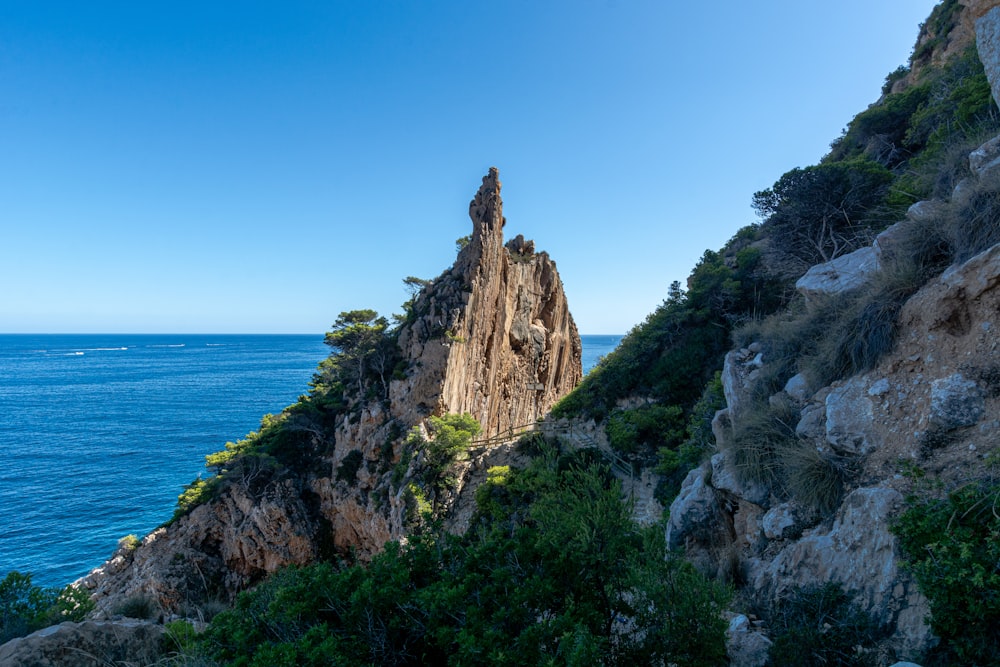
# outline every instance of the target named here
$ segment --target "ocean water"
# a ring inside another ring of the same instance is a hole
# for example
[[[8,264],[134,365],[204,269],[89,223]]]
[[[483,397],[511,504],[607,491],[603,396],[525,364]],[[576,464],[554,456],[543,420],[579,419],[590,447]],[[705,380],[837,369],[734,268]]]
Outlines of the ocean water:
[[[622,339],[622,335],[581,335],[582,349],[582,366],[585,374],[588,372],[597,364],[601,357],[605,356],[616,348]]]
[[[306,392],[315,367],[329,352],[321,335],[0,335],[0,577],[9,570],[32,571],[36,584],[65,585],[109,558],[121,537],[131,533],[143,536],[168,519],[185,484],[205,473],[204,456],[258,428],[262,414],[278,412]],[[621,336],[583,336],[583,361],[586,371],[616,346]]]

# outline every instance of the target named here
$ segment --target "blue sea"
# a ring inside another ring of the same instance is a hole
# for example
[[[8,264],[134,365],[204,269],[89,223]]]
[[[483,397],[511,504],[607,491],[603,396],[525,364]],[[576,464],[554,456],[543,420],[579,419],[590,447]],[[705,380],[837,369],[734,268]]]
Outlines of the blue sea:
[[[306,392],[316,365],[329,353],[321,335],[0,335],[0,576],[12,569],[33,573],[36,584],[61,586],[89,572],[110,556],[120,538],[128,534],[145,535],[169,518],[183,486],[204,473],[204,456],[256,429],[263,414],[278,412]],[[621,336],[582,336],[585,371],[617,345]]]

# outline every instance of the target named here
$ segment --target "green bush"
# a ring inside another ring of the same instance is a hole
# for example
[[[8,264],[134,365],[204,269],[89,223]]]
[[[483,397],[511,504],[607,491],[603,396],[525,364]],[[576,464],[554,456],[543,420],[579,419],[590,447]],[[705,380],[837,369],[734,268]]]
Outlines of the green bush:
[[[1000,561],[1000,484],[993,479],[963,485],[942,498],[926,494],[909,496],[906,509],[892,528],[899,539],[905,555],[905,566],[913,575],[930,604],[932,629],[942,640],[931,656],[934,664],[995,665],[1000,650]]]
[[[631,507],[621,501],[621,488],[607,470],[584,462],[587,458],[543,447],[539,457],[525,470],[494,468],[477,496],[483,501],[469,531],[461,537],[425,532],[408,537],[407,544],[391,543],[366,566],[343,567],[327,563],[283,570],[238,597],[234,608],[215,617],[199,641],[205,653],[228,664],[255,667],[278,665],[554,665],[589,664],[624,665],[667,664],[695,667],[722,664],[725,659],[725,622],[720,613],[729,599],[725,590],[701,577],[690,565],[666,553],[660,528],[641,529],[631,518]]]
[[[335,478],[339,481],[345,481],[352,485],[356,484],[357,478],[357,474],[364,462],[363,454],[360,450],[354,449],[346,454],[338,467]]]
[[[41,587],[32,583],[32,574],[10,571],[0,583],[0,644],[48,626],[66,621],[81,621],[94,607],[94,603],[86,592],[71,585],[64,588]]]
[[[630,454],[638,453],[644,448],[650,449],[660,447],[677,448],[685,435],[683,410],[680,406],[647,405],[627,410],[617,409],[610,414],[605,427],[612,448],[621,453]]]

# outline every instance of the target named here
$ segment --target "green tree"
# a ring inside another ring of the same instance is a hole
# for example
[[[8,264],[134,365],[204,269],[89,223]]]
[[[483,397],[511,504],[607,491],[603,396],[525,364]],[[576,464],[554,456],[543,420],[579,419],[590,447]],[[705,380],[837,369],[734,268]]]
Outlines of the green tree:
[[[320,367],[346,385],[355,385],[359,395],[363,395],[370,380],[377,378],[385,395],[388,390],[388,379],[398,355],[395,339],[387,334],[389,323],[387,319],[378,315],[376,311],[369,309],[341,312],[323,341],[337,352]]]
[[[764,225],[775,247],[806,265],[824,262],[856,249],[866,242],[871,232],[871,217],[873,210],[885,200],[893,176],[884,166],[870,160],[855,160],[847,162],[835,162],[794,169],[784,174],[770,189],[753,194],[753,208],[764,221]]]

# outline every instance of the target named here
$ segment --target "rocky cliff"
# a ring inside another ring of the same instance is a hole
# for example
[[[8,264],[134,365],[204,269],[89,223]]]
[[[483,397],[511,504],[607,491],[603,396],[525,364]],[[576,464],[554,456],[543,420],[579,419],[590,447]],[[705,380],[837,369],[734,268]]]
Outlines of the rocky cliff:
[[[1000,310],[1000,239],[994,214],[968,219],[970,203],[997,192],[997,137],[970,155],[972,176],[959,184],[949,200],[923,201],[911,207],[906,219],[883,232],[873,245],[809,270],[796,284],[808,308],[844,300],[868,289],[896,264],[893,257],[908,234],[934,237],[941,225],[958,223],[980,249],[965,255],[909,297],[893,317],[894,345],[869,368],[820,386],[802,372],[761,400],[761,380],[780,359],[780,351],[759,340],[727,354],[722,379],[727,405],[713,422],[717,454],[689,474],[670,510],[666,539],[706,572],[734,577],[757,599],[781,599],[793,589],[834,582],[850,593],[857,605],[890,631],[891,652],[901,657],[919,657],[937,642],[928,624],[930,605],[902,564],[903,554],[891,528],[917,484],[907,470],[919,469],[949,490],[969,482],[987,468],[987,457],[1000,446],[1000,393],[996,384],[1000,360],[996,332]],[[769,443],[754,438],[754,414],[771,410],[782,415]],[[994,9],[978,22],[979,33],[1000,36],[999,9]],[[1000,64],[995,48],[979,48],[992,81]],[[816,487],[829,482],[828,505],[803,502],[804,497],[819,498]],[[870,319],[858,318],[859,337],[876,325],[874,310]],[[766,650],[733,664],[762,665]],[[814,489],[794,489],[804,479]]]
[[[554,261],[520,236],[505,244],[498,171],[491,168],[470,206],[473,234],[452,268],[426,284],[411,304],[411,315],[393,333],[399,359],[394,375],[381,392],[347,391],[333,401],[307,400],[306,409],[291,408],[279,418],[283,428],[300,445],[299,464],[274,467],[265,456],[232,464],[215,496],[144,539],[139,546],[126,545],[79,584],[92,591],[101,615],[113,614],[128,599],[146,599],[165,612],[197,613],[198,607],[214,600],[229,601],[236,592],[283,566],[308,563],[336,553],[367,559],[388,541],[404,537],[413,518],[409,510],[408,481],[421,475],[422,452],[404,451],[407,433],[434,415],[469,412],[478,420],[486,437],[534,422],[581,380],[581,345]],[[477,473],[475,460],[456,466],[452,505],[466,477]]]

